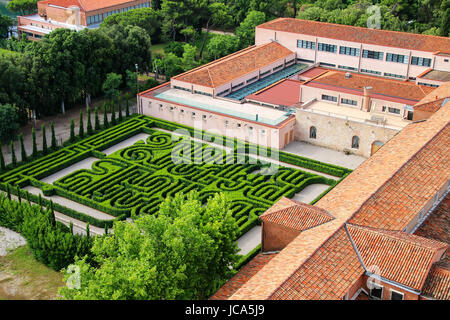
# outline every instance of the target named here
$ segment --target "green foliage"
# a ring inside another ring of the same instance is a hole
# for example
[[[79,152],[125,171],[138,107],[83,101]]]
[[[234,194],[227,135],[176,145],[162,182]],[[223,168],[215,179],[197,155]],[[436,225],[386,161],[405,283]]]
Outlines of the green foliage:
[[[99,131],[101,129],[99,117],[98,110],[98,108],[96,108],[95,111],[94,129],[95,131]]]
[[[20,12],[22,14],[29,13],[37,11],[37,1],[39,0],[12,0],[7,4],[7,8],[12,11],[16,12]]]
[[[54,213],[51,209],[43,210],[39,205],[31,205],[27,202],[20,203],[16,201],[8,199],[5,195],[0,195],[0,226],[6,227],[22,234],[25,238],[34,256],[37,260],[54,269],[59,270],[67,266],[73,262],[76,256],[83,257],[89,254],[90,249],[92,245],[92,240],[81,236],[71,234],[68,228],[62,224],[55,221]]]
[[[242,47],[247,47],[254,44],[255,36],[255,27],[260,24],[266,22],[266,16],[264,12],[256,11],[250,11],[245,18],[236,29],[236,34],[239,38],[241,48]]]
[[[93,267],[84,259],[79,259],[74,263],[81,269],[81,288],[73,290],[61,288],[59,292],[64,299],[118,299],[122,300],[175,299],[204,299],[214,292],[218,282],[228,279],[231,273],[230,268],[237,260],[237,246],[234,240],[237,233],[237,226],[230,213],[228,203],[223,195],[215,195],[204,208],[197,193],[191,193],[186,196],[178,194],[173,198],[167,198],[161,207],[157,216],[145,215],[136,219],[133,224],[126,222],[117,222],[114,226],[114,234],[95,239],[92,249],[93,259],[99,267]]]
[[[10,30],[14,25],[13,19],[8,16],[0,14],[0,38],[7,38],[9,34]]]
[[[117,124],[116,121],[115,103],[113,101],[111,104],[112,109],[111,118],[111,125],[114,126]]]
[[[0,170],[2,170],[2,171],[6,169],[6,166],[4,158],[2,149],[1,148],[0,146]]]
[[[46,155],[48,152],[47,142],[46,133],[46,129],[45,125],[42,125],[42,150],[44,155]]]
[[[103,120],[103,128],[108,128],[109,126],[108,118],[107,113],[107,103],[104,103],[103,108],[104,109],[103,112],[104,119]]]
[[[239,38],[235,36],[225,35],[216,35],[211,38],[206,46],[206,57],[210,60],[215,60],[230,54],[238,50],[239,48]]]
[[[120,95],[120,91],[118,89],[122,82],[122,75],[113,73],[109,73],[106,78],[106,79],[103,84],[102,89],[105,94],[105,97],[111,101],[114,101],[118,99]]]
[[[35,158],[37,157],[38,153],[37,147],[36,136],[35,128],[33,126],[32,131],[32,157]]]
[[[12,139],[16,138],[16,134],[19,128],[18,119],[18,113],[17,109],[11,105],[7,104],[5,105],[0,105],[0,144],[6,143]]]
[[[91,110],[92,109],[88,108],[87,113],[88,113],[87,126],[87,134],[90,135],[94,132],[93,131],[91,119]]]
[[[127,92],[125,97],[126,101],[126,117],[128,118],[130,115],[129,105],[129,101],[130,97],[129,98],[129,93]]]
[[[171,53],[178,57],[182,57],[184,51],[182,43],[174,41],[171,41],[164,47],[164,51],[166,55],[170,54]]]
[[[14,143],[11,139],[10,145],[11,155],[11,162],[13,167],[15,167],[17,164],[17,159],[15,153]]]
[[[27,157],[26,150],[24,145],[23,134],[21,134],[20,133],[19,138],[21,149],[21,160],[22,162],[26,162],[27,161]]]
[[[51,127],[51,148],[54,150],[58,149],[57,148],[57,143],[55,131],[54,124],[52,121],[50,125]]]
[[[72,118],[70,125],[70,136],[69,140],[70,142],[74,142],[76,140],[75,135],[75,124],[73,119]]]
[[[84,138],[84,127],[83,116],[83,112],[81,109],[80,113],[79,122],[79,138],[82,139]]]
[[[120,124],[123,120],[122,109],[122,101],[119,101],[118,106],[118,121]]]

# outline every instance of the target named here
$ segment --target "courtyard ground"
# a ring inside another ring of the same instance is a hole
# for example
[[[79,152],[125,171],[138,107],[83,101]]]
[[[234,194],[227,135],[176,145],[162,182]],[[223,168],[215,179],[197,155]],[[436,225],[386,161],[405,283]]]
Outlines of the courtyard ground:
[[[57,296],[57,291],[59,287],[64,286],[63,277],[62,273],[57,272],[47,267],[35,260],[28,246],[22,246],[6,256],[0,256],[0,300],[54,300]]]
[[[283,151],[305,157],[323,162],[332,164],[340,166],[354,170],[368,158],[360,156],[351,154],[347,155],[343,152],[322,147],[313,145],[309,143],[297,141],[294,141],[285,147]]]

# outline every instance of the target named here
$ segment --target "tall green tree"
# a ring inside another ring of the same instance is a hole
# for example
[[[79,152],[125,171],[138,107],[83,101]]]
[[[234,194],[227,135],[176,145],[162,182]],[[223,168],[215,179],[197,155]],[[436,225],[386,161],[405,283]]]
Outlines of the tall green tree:
[[[15,138],[19,128],[18,113],[17,108],[9,104],[0,105],[0,145],[8,142]]]
[[[105,237],[95,237],[92,249],[95,266],[90,265],[85,259],[78,259],[74,264],[80,268],[81,280],[81,289],[60,288],[59,294],[65,299],[124,299],[129,300],[165,299],[203,299],[209,297],[224,280],[228,279],[232,271],[230,267],[236,262],[238,249],[235,242],[238,228],[230,210],[229,204],[224,195],[217,195],[210,199],[205,208],[200,200],[198,193],[193,192],[186,196],[179,194],[163,202],[158,215],[143,215],[135,219],[133,223],[119,221],[114,223],[114,233]]]
[[[32,128],[32,156],[33,158],[37,157],[38,153],[37,146],[36,137],[36,133],[35,128]]]
[[[11,139],[10,145],[11,155],[11,162],[14,168],[17,164],[17,160],[15,152],[14,143]]]
[[[54,150],[58,149],[57,148],[57,141],[55,131],[54,124],[52,121],[50,125],[51,127],[51,148]]]
[[[48,150],[47,143],[46,133],[46,129],[45,125],[42,125],[42,150],[44,155],[47,154]]]
[[[3,152],[0,146],[0,170],[5,170],[6,168],[5,160],[3,154]]]
[[[114,101],[118,99],[120,95],[120,93],[119,88],[122,82],[122,75],[113,73],[109,73],[106,78],[102,86],[102,89],[105,94],[105,97],[110,101]]]
[[[94,132],[93,131],[91,119],[91,110],[92,109],[88,108],[87,113],[88,113],[87,126],[87,134],[90,135]]]
[[[20,133],[19,138],[21,149],[21,160],[22,162],[26,162],[27,161],[27,157],[26,150],[24,145],[23,134],[21,134]]]
[[[239,38],[241,47],[244,48],[254,44],[255,34],[255,27],[260,24],[264,23],[266,20],[266,16],[264,12],[256,11],[250,11],[245,19],[241,23],[237,29],[236,27],[236,34]]]
[[[80,139],[83,139],[84,137],[84,127],[83,116],[83,112],[81,109],[80,113],[79,124],[79,135]]]
[[[73,118],[70,123],[70,136],[69,140],[70,142],[74,142],[75,140],[75,124]]]

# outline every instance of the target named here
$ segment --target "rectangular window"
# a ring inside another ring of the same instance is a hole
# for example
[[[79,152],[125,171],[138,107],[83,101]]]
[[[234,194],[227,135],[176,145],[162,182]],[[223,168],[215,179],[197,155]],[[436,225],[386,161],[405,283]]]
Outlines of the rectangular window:
[[[418,82],[419,85],[427,86],[432,87],[439,87],[439,85],[432,84],[428,83]]]
[[[326,95],[322,95],[322,100],[330,101],[335,102],[337,102],[337,97],[333,96]]]
[[[315,48],[315,42],[303,40],[297,40],[297,47],[300,48],[310,49],[314,50]]]
[[[388,110],[389,113],[398,114],[400,114],[400,109],[396,108],[389,107]]]
[[[276,71],[282,68],[283,66],[284,65],[280,65],[278,66],[274,68],[273,67],[273,71]]]
[[[352,67],[340,65],[338,65],[338,68],[348,70],[356,71],[359,69]]]
[[[267,70],[269,71],[266,71],[260,74],[260,77],[262,77],[269,74],[270,72],[271,74],[271,70]]]
[[[402,63],[408,63],[408,57],[404,55],[395,54],[389,53],[387,53],[386,56],[386,61]]]
[[[355,106],[357,106],[357,101],[354,100],[341,98],[341,103],[344,104]]]
[[[244,82],[242,82],[236,85],[232,86],[232,90],[233,89],[240,87],[244,85]]]
[[[355,56],[359,56],[360,54],[360,49],[356,48],[348,47],[344,46],[340,46],[340,50],[339,53],[341,54]]]
[[[414,65],[429,67],[431,66],[431,59],[418,57],[412,56],[411,60],[411,64]]]
[[[335,66],[337,65],[328,63],[322,62],[318,63],[322,66],[335,67],[337,67]]]
[[[393,290],[391,290],[391,300],[404,300],[404,294]]]
[[[374,59],[383,60],[383,52],[374,51],[370,50],[363,50],[363,55],[361,55],[365,58]]]
[[[381,75],[381,72],[376,71],[372,70],[365,69],[361,69],[361,72],[366,73],[374,74],[379,75]]]
[[[381,300],[383,296],[383,287],[378,285],[374,283],[372,283],[372,289],[370,289],[370,296],[376,299],[380,299]]]
[[[388,73],[384,73],[384,77],[385,76],[396,78],[405,79],[406,77],[401,75]]]
[[[253,77],[247,80],[246,82],[249,83],[253,81],[257,80],[258,76],[254,76],[256,77]]]
[[[323,51],[327,52],[336,53],[337,49],[337,46],[335,45],[328,44],[322,43],[318,43],[318,49],[319,51]]]

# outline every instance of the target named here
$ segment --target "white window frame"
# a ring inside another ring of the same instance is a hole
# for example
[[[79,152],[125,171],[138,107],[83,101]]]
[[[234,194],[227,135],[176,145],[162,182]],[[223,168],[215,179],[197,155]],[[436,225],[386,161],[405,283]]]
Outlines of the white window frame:
[[[377,284],[373,282],[372,281],[372,286],[381,288],[381,298],[376,297],[372,295],[372,290],[374,289],[369,289],[369,293],[370,297],[377,300],[381,300],[383,299],[384,291],[384,286]]]
[[[392,293],[394,292],[398,294],[402,295],[402,300],[404,300],[404,293],[396,290],[390,289],[390,300],[392,300]]]

